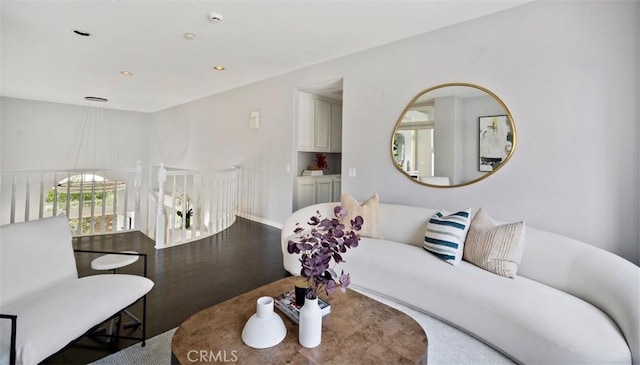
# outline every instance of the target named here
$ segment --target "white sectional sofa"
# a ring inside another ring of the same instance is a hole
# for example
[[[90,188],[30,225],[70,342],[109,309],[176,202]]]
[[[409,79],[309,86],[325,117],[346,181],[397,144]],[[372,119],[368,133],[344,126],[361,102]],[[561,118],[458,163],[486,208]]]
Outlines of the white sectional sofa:
[[[15,323],[6,317],[0,319],[0,364],[14,363],[27,365],[38,364],[93,328],[145,296],[153,287],[153,282],[146,277],[134,275],[114,274],[95,275],[78,278],[70,227],[66,217],[60,216],[22,223],[0,226],[0,314],[16,317]],[[16,324],[14,358],[11,359],[11,323]],[[144,345],[145,334],[143,318],[141,339]]]
[[[621,257],[582,242],[526,226],[524,256],[515,278],[502,277],[462,260],[457,266],[450,265],[422,248],[427,220],[438,210],[389,204],[379,204],[379,227],[384,239],[362,238],[358,247],[349,251],[341,268],[351,275],[352,285],[370,290],[428,313],[470,333],[518,362],[529,364],[638,364],[640,360],[640,268]],[[282,249],[285,269],[295,276],[301,272],[298,256],[287,253],[287,245],[297,222],[304,228],[308,219],[318,211],[325,217],[333,217],[333,208],[339,203],[323,203],[300,209],[287,219],[282,230]]]

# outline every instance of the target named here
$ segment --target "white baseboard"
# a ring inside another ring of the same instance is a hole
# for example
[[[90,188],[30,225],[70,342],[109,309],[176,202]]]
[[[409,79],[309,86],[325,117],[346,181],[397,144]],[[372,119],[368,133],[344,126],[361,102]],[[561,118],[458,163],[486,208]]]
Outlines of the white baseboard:
[[[263,218],[240,212],[236,212],[236,215],[239,217],[251,220],[260,223],[271,226],[275,228],[281,229],[283,228],[283,224],[265,219]]]

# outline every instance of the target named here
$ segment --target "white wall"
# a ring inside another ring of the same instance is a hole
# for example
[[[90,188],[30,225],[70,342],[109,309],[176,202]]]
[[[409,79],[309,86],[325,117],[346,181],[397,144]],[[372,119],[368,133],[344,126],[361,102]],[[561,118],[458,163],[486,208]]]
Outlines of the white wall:
[[[296,87],[344,77],[343,132],[343,177],[350,168],[357,168],[357,178],[343,178],[343,189],[362,199],[379,192],[382,201],[452,209],[483,206],[490,214],[503,219],[525,219],[528,224],[579,239],[619,254],[637,263],[639,254],[638,127],[638,2],[539,2],[296,71],[154,114],[159,141],[175,143],[157,149],[151,158],[194,168],[211,168],[240,164],[245,174],[243,204],[244,213],[281,223],[290,213],[294,174],[286,171],[286,166],[294,163],[294,91]],[[394,169],[388,149],[394,125],[403,109],[413,96],[425,88],[448,82],[472,82],[493,90],[509,107],[515,120],[519,139],[516,153],[507,165],[490,178],[470,186],[452,189],[429,188],[414,184]],[[261,110],[261,129],[249,130],[248,119],[252,110]]]
[[[102,125],[110,124],[111,136],[116,140],[111,143],[102,139],[97,140],[98,151],[92,152],[93,136],[98,128],[88,126],[85,140],[91,144],[83,144],[79,149],[81,139],[80,134],[85,117],[86,107],[80,106],[12,98],[0,97],[0,170],[27,170],[68,169],[76,167],[76,158],[80,149],[82,155],[78,160],[78,168],[88,167],[90,162],[95,168],[115,168],[113,161],[115,157],[118,167],[125,168],[135,167],[138,160],[146,164],[149,153],[149,142],[150,114],[144,113],[104,109],[103,119],[92,119],[89,124]],[[93,165],[93,157],[96,157],[97,165]],[[115,145],[115,150],[108,146]],[[95,154],[90,156],[87,152]]]
[[[448,96],[434,99],[435,111],[434,150],[435,157],[434,160],[434,176],[445,177],[449,177],[451,184],[459,184],[459,177],[456,170],[457,161],[460,157],[457,154],[458,150],[457,146],[456,139],[460,137],[457,121],[460,117],[459,99],[454,96]]]
[[[622,255],[637,263],[639,254],[638,219],[638,145],[636,139],[638,128],[638,55],[637,51],[638,23],[637,2],[543,2],[528,5],[366,52],[350,58],[359,68],[344,75],[345,140],[351,140],[363,130],[379,130],[378,134],[366,133],[368,149],[354,143],[343,146],[343,168],[355,167],[359,170],[357,179],[343,179],[343,190],[353,192],[362,199],[378,191],[383,201],[448,208],[485,207],[490,214],[507,219],[525,219],[528,224],[577,238]],[[507,165],[489,179],[467,187],[443,190],[420,187],[394,172],[386,150],[390,126],[410,98],[426,87],[450,81],[472,82],[493,90],[509,107],[515,119],[519,140],[515,155]]]
[[[167,165],[192,169],[209,170],[237,166],[241,168],[240,209],[242,214],[273,225],[281,224],[292,209],[293,181],[292,172],[298,169],[294,163],[293,126],[294,86],[286,81],[271,79],[155,113],[152,118],[158,143],[152,142],[151,157],[153,164],[163,162]],[[254,130],[248,126],[251,111],[260,111],[260,127]]]
[[[294,118],[296,87],[344,77],[342,189],[362,199],[379,192],[382,201],[451,209],[484,207],[490,214],[505,220],[525,219],[527,224],[573,237],[639,262],[640,156],[637,140],[640,135],[638,116],[640,47],[639,33],[640,11],[638,2],[537,2],[472,21],[296,71],[153,114],[114,111],[115,129],[128,131],[118,142],[122,147],[117,158],[123,166],[139,160],[185,168],[212,169],[238,165],[242,168],[241,212],[269,223],[280,224],[291,212],[296,163]],[[429,188],[413,183],[394,168],[389,152],[392,131],[398,118],[412,97],[426,88],[446,82],[471,82],[491,89],[508,105],[516,124],[519,144],[511,161],[491,177],[474,185],[453,189]],[[75,106],[2,98],[0,169],[35,169],[65,167],[69,154],[67,144],[82,117],[81,108]],[[253,110],[260,110],[260,129],[249,129],[249,116]],[[346,177],[349,168],[357,168],[356,178]]]

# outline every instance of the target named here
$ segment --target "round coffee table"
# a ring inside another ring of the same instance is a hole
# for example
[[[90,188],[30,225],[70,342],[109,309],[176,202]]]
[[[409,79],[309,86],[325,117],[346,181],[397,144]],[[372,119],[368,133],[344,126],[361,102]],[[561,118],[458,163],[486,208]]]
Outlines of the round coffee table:
[[[246,322],[256,312],[256,300],[264,295],[274,297],[293,288],[297,277],[287,277],[200,311],[181,324],[172,338],[172,364],[210,364],[217,361],[249,364],[282,363],[401,363],[426,364],[428,341],[425,332],[417,322],[404,313],[351,290],[343,294],[338,291],[327,299],[331,305],[331,313],[323,317],[322,343],[317,347],[310,349],[302,347],[298,342],[298,326],[276,308],[276,313],[282,317],[288,333],[280,344],[266,349],[253,349],[242,342],[241,333]]]

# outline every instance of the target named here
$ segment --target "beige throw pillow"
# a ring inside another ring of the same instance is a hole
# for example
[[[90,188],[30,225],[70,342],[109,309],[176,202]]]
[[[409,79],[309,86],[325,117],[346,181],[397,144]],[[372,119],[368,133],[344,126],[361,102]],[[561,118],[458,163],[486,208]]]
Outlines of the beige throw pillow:
[[[363,219],[362,229],[358,232],[360,236],[381,239],[383,238],[379,231],[378,218],[378,209],[379,199],[377,194],[371,197],[361,204],[352,196],[347,193],[341,193],[341,206],[347,210],[348,214],[344,221],[345,223],[349,222],[357,216],[361,216]]]
[[[523,221],[496,226],[490,217],[481,208],[476,214],[471,223],[464,247],[463,260],[467,261],[486,270],[505,277],[514,278],[516,275],[518,267],[521,261],[524,249],[524,237],[525,225]]]

